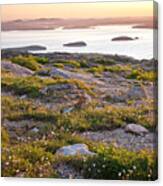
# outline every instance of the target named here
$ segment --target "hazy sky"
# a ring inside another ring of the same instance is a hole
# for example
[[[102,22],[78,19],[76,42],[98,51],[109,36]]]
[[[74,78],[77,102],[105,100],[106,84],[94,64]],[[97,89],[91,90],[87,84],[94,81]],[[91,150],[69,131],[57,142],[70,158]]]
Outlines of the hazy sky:
[[[17,19],[25,19],[46,18],[91,18],[122,17],[126,17],[131,16],[129,17],[142,16],[152,16],[153,12],[153,1],[143,1],[139,2],[116,2],[94,3],[80,3],[48,4],[42,4],[10,5],[2,5],[1,10],[2,21]]]

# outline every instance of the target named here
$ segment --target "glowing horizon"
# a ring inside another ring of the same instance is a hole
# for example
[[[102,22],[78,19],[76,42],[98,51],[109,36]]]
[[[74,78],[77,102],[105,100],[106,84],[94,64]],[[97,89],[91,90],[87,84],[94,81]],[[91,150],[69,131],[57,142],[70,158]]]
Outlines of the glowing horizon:
[[[87,3],[65,3],[43,4],[28,4],[6,5],[2,5],[1,8],[1,15],[2,21],[6,21],[20,19],[27,19],[48,18],[98,18],[119,17],[148,17],[153,16],[153,1],[149,0],[151,1],[128,2],[119,2]]]

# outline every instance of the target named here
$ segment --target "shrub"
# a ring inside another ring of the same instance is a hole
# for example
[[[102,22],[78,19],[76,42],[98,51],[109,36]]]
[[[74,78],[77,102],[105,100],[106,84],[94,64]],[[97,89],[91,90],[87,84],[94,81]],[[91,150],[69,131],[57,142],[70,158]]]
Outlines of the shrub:
[[[93,67],[89,68],[88,71],[89,72],[96,74],[100,74],[104,71],[105,67],[101,65],[102,66]]]
[[[6,129],[3,127],[1,127],[1,136],[2,146],[8,144],[10,140],[9,137],[9,135],[7,129]]]
[[[2,108],[3,118],[5,118],[9,120],[14,120],[16,121],[24,119],[30,119],[38,121],[45,121],[52,122],[55,120],[55,116],[51,111],[44,107],[43,106],[34,104],[34,102],[25,100],[18,99],[11,96],[3,96],[2,99]]]
[[[42,86],[42,82],[44,81],[36,77],[19,77],[13,76],[9,76],[7,77],[2,77],[2,88],[3,88],[9,91],[13,91],[15,94],[22,95],[26,94],[31,97],[36,97],[40,96],[40,92],[39,91]]]
[[[126,125],[128,123],[138,123],[148,128],[153,130],[154,129],[156,124],[153,118],[152,117],[154,116],[149,116],[150,111],[151,113],[151,108],[148,104],[145,108],[145,106],[135,107],[137,108],[131,107],[121,107],[111,106],[99,109],[95,109],[97,108],[91,106],[87,106],[87,108],[80,110],[76,110],[73,112],[66,114],[59,114],[57,115],[56,126],[59,128],[63,129],[63,131],[74,131],[78,130],[80,131],[91,130],[95,131],[97,130],[112,129]]]
[[[107,65],[112,65],[116,64],[116,61],[113,59],[106,59],[97,57],[94,61],[96,64]]]
[[[92,92],[93,87],[88,85],[83,81],[76,79],[55,78],[50,78],[50,77],[45,79],[35,76],[19,77],[12,75],[14,74],[8,73],[3,71],[2,80],[2,88],[7,91],[12,91],[16,94],[19,95],[24,95],[24,94],[32,98],[40,97],[42,96],[41,89],[49,85],[51,85],[67,83],[76,85],[78,88],[83,90],[87,92],[88,94],[93,95],[94,95],[93,90]]]
[[[144,70],[140,68],[141,69],[134,69],[131,71],[131,75],[130,73],[127,78],[132,79],[134,79],[146,81],[156,81],[157,77],[156,72],[152,71],[144,71]]]
[[[41,67],[41,66],[38,62],[37,64],[37,60],[35,59],[36,58],[30,55],[31,56],[24,56],[18,55],[20,56],[13,57],[11,60],[12,62],[24,67],[28,68],[29,69],[35,71],[40,69]]]
[[[53,168],[54,159],[52,154],[48,152],[45,152],[43,148],[31,146],[30,144],[23,144],[21,145],[16,145],[12,147],[6,148],[3,149],[2,158],[2,176],[9,177],[9,176],[28,177],[57,177],[57,175],[54,169]]]
[[[131,71],[131,69],[132,69],[130,65],[113,65],[115,66],[110,66],[105,68],[105,71],[116,72],[122,72]]]
[[[97,149],[97,155],[89,158],[87,160],[85,163],[84,172],[84,177],[86,178],[101,179],[122,180],[156,180],[157,178],[157,165],[156,156],[155,154],[150,152],[144,151],[138,153],[134,152],[131,152],[121,148],[109,147],[102,147]]]
[[[76,68],[79,68],[80,67],[80,63],[74,60],[58,60],[54,61],[54,64],[61,64],[69,66]]]
[[[83,68],[89,68],[88,62],[85,60],[81,60],[80,63],[80,67]]]
[[[53,66],[57,68],[64,68],[64,64],[59,63],[55,63]]]
[[[34,56],[33,58],[39,63],[43,65],[48,63],[49,62],[48,58],[44,57],[42,57]]]

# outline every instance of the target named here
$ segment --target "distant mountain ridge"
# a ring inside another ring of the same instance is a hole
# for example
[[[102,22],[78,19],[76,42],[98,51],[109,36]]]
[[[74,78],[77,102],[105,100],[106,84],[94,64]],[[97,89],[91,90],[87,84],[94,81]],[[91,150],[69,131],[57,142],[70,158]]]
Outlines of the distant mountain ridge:
[[[150,29],[153,28],[157,28],[157,23],[153,17],[125,17],[121,18],[107,18],[95,19],[91,18],[87,19],[71,19],[53,18],[49,18],[29,19],[19,19],[10,21],[2,22],[2,23],[1,27],[2,31],[23,30],[40,30],[55,29],[59,27],[63,27],[63,29],[76,29],[87,28],[96,26],[113,25],[120,24],[124,25],[127,24],[136,25],[132,28],[146,28]]]

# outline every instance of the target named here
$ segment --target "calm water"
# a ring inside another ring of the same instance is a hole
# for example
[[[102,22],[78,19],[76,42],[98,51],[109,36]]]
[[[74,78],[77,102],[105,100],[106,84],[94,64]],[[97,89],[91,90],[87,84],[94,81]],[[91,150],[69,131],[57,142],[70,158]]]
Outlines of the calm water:
[[[52,52],[56,51],[63,52],[70,52],[87,53],[91,52],[95,53],[112,54],[118,54],[131,56],[140,59],[144,58],[149,59],[153,57],[153,29],[132,29],[131,26],[126,25],[121,26],[117,25],[115,26],[99,26],[94,28],[84,29],[79,29],[65,30],[61,28],[54,30],[48,30],[26,31],[12,31],[2,32],[1,37],[2,48],[6,48],[17,47],[32,45],[42,45],[47,47],[46,52]],[[87,43],[87,47],[63,47],[63,44],[69,42],[74,42],[76,41],[83,41]],[[139,37],[139,40],[128,41],[124,41],[112,42],[111,39],[118,36],[122,36]]]

